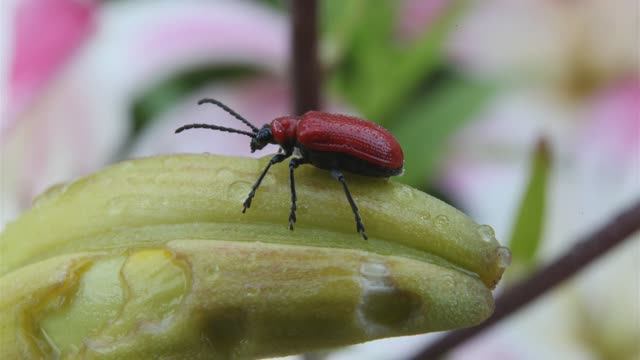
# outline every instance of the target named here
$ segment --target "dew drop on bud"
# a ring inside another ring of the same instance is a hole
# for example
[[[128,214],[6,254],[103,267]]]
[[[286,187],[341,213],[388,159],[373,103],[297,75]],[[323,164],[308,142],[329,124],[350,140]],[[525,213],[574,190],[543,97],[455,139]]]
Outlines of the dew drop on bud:
[[[436,227],[441,228],[441,229],[447,226],[449,222],[449,218],[447,216],[443,215],[438,215],[435,219],[435,223]]]
[[[495,233],[492,227],[488,225],[481,225],[478,227],[478,231],[483,241],[487,242],[491,242],[495,240]]]
[[[238,180],[231,183],[228,188],[228,192],[231,197],[244,200],[249,192],[251,188],[252,184],[246,181],[242,180]]]
[[[497,254],[498,266],[502,268],[506,268],[511,264],[512,258],[511,252],[508,247],[501,246],[497,248]]]

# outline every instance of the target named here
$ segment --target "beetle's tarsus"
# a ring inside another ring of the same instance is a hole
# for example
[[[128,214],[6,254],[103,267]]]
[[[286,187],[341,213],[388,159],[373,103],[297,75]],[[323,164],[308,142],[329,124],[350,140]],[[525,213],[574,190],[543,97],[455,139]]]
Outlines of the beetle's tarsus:
[[[294,225],[296,221],[296,218],[294,213],[291,213],[289,219],[289,230],[293,231],[294,229]]]
[[[290,180],[291,200],[291,205],[289,219],[289,229],[292,230],[294,229],[294,225],[296,221],[296,213],[297,207],[296,203],[297,199],[295,185],[294,175],[294,171],[299,165],[303,163],[303,160],[298,158],[291,158],[289,165]]]
[[[355,218],[356,224],[356,229],[358,233],[360,233],[364,240],[368,240],[368,237],[365,231],[365,228],[360,217],[359,218],[359,213],[357,213]]]
[[[243,208],[242,213],[245,213],[248,208],[250,208],[252,201],[253,197],[255,196],[255,192],[252,190],[249,194],[248,196],[243,203]]]

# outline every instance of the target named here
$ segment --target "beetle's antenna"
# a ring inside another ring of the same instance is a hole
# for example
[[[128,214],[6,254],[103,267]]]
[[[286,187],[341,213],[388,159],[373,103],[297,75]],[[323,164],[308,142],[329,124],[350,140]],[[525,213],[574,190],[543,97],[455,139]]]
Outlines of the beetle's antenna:
[[[205,98],[198,101],[198,105],[201,105],[205,103],[210,103],[218,106],[228,113],[235,117],[237,119],[241,121],[248,126],[256,133],[260,130],[243,117],[227,106],[219,101],[214,99],[209,98]]]
[[[197,128],[203,128],[228,132],[242,134],[254,138],[256,134],[251,132],[234,129],[215,125],[205,124],[188,124],[190,125],[185,125],[175,130],[175,133],[179,133],[185,130]]]

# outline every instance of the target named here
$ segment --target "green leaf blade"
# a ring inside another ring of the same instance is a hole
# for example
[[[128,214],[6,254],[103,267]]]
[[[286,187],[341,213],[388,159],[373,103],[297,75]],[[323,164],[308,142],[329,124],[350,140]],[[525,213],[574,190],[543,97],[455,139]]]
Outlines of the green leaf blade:
[[[531,169],[529,181],[521,201],[510,239],[510,247],[512,251],[512,258],[514,263],[518,266],[522,266],[526,269],[530,268],[535,265],[538,251],[541,243],[544,230],[544,221],[547,202],[546,198],[552,160],[548,144],[542,139],[538,144],[532,156]]]

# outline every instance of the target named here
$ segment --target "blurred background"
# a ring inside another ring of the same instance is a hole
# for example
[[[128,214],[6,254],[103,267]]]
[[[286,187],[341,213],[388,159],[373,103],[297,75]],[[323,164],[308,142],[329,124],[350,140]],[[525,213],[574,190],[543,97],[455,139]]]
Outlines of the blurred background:
[[[500,241],[512,248],[514,260],[503,284],[513,283],[572,246],[576,239],[608,221],[611,216],[640,197],[640,121],[639,6],[637,0],[397,0],[319,0],[323,110],[354,114],[382,124],[397,136],[406,155],[406,174],[397,180],[422,189],[465,211],[478,222],[492,224]],[[202,131],[176,137],[172,130],[185,123],[204,122],[233,126],[238,123],[217,108],[194,105],[202,96],[222,100],[258,126],[291,111],[289,1],[140,0],[6,0],[0,6],[0,96],[1,226],[29,207],[35,196],[49,187],[127,158],[179,152],[264,156],[277,150],[272,146],[252,155],[245,137]],[[638,359],[640,353],[640,237],[636,236],[548,295],[448,355],[454,359]],[[406,359],[440,335],[434,334],[384,340],[305,356],[333,359]]]

